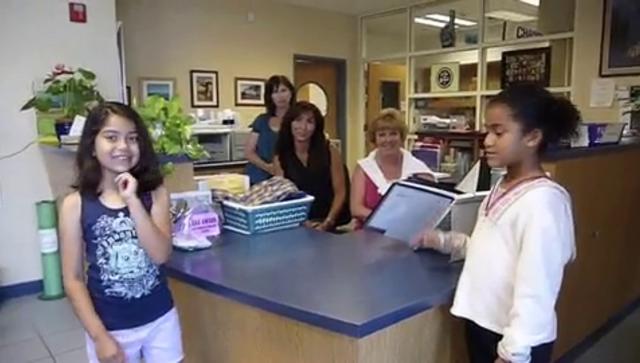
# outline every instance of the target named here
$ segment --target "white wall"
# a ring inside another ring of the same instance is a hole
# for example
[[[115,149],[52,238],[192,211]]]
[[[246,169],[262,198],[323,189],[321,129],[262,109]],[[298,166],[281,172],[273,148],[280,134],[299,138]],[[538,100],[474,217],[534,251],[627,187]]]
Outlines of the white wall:
[[[0,67],[3,71],[0,87],[0,156],[9,154],[20,149],[36,137],[34,111],[19,112],[21,105],[32,96],[32,81],[42,78],[57,63],[85,67],[96,72],[101,93],[108,99],[114,99],[118,94],[118,67],[116,41],[115,8],[114,0],[83,0],[87,6],[88,20],[86,24],[69,23],[68,0],[1,0],[0,5]],[[41,275],[39,248],[36,233],[37,229],[34,202],[52,197],[39,148],[33,146],[17,156],[0,161],[0,286],[40,279]]]

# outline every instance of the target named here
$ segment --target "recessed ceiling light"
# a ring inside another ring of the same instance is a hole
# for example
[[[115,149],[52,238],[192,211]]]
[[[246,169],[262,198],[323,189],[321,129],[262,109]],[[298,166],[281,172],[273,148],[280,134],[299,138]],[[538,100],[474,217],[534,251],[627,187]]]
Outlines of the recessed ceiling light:
[[[516,22],[525,22],[532,21],[537,19],[537,17],[520,13],[515,12],[506,10],[495,10],[497,11],[492,11],[485,14],[486,17]]]
[[[447,23],[450,21],[450,17],[448,15],[436,14],[428,14],[424,17],[431,19]],[[473,26],[477,24],[477,23],[469,20],[458,18],[456,17],[454,21],[455,25],[466,26]]]

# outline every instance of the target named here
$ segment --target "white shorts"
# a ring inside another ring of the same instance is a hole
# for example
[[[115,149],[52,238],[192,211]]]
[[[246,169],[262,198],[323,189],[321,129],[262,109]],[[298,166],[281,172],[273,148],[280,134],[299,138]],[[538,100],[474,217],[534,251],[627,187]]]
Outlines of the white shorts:
[[[181,332],[177,311],[175,307],[161,317],[152,322],[139,327],[128,329],[110,331],[111,336],[117,341],[125,354],[127,363],[140,363],[143,356],[145,363],[176,363],[181,362],[184,356],[182,347]],[[85,334],[89,363],[99,363],[96,353],[95,346],[93,341],[88,334]]]

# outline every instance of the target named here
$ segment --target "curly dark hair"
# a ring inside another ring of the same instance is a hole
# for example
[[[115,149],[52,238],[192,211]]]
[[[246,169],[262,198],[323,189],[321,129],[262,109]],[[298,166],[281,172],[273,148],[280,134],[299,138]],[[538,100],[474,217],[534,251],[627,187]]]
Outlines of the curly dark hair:
[[[529,83],[524,83],[511,86],[501,92],[489,102],[487,108],[499,104],[507,106],[513,113],[514,120],[522,125],[523,132],[529,132],[536,129],[541,130],[543,139],[537,152],[543,153],[549,145],[554,145],[560,141],[576,135],[578,125],[581,120],[580,112],[569,100],[563,97],[557,97],[541,86]]]
[[[151,137],[143,121],[137,112],[129,106],[118,102],[105,102],[98,105],[91,110],[86,120],[76,155],[76,162],[77,174],[76,179],[72,187],[82,194],[96,196],[102,193],[99,189],[102,181],[102,168],[95,155],[95,145],[96,137],[105,125],[110,115],[118,115],[130,121],[134,124],[138,137],[138,143],[140,151],[140,157],[138,162],[130,172],[138,181],[138,193],[140,194],[152,191],[164,183],[158,159],[154,150]]]

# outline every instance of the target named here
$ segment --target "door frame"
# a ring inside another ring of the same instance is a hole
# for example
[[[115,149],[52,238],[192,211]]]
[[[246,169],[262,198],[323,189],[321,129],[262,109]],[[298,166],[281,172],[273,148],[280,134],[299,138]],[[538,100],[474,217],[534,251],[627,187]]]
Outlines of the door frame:
[[[295,76],[296,61],[300,60],[314,62],[312,61],[331,63],[335,65],[337,70],[337,108],[336,112],[337,120],[337,126],[338,136],[341,141],[341,152],[343,160],[346,160],[347,142],[347,111],[347,73],[347,64],[346,59],[328,57],[311,55],[297,54],[293,54],[293,70],[292,74]],[[292,82],[296,83],[295,78]]]

